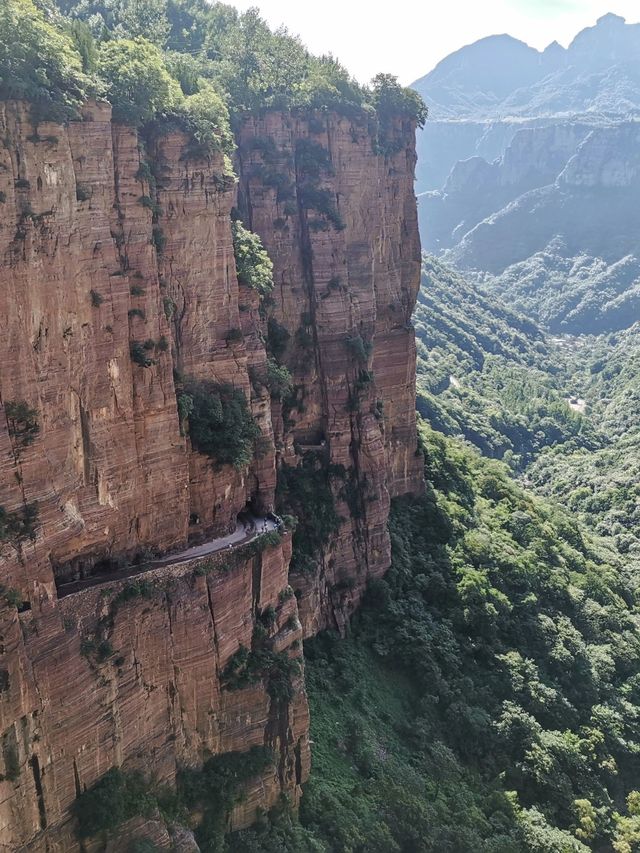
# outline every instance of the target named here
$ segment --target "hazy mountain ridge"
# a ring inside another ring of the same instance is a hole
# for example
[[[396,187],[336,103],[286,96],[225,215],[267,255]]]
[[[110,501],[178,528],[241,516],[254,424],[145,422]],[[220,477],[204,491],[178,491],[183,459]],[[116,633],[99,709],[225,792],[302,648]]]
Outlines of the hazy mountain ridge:
[[[461,117],[496,120],[513,115],[538,116],[559,111],[567,113],[596,112],[607,104],[616,114],[640,107],[640,96],[636,84],[639,72],[640,24],[627,24],[620,16],[609,14],[601,17],[594,26],[581,30],[566,50],[555,41],[541,52],[506,34],[490,36],[464,47],[445,58],[428,74],[414,82],[413,88],[422,94],[436,120]],[[561,104],[556,103],[557,95],[562,95]],[[627,92],[627,82],[633,83]]]
[[[441,254],[458,268],[479,273],[479,279],[514,301],[516,306],[556,332],[599,333],[627,327],[640,312],[640,215],[637,200],[640,177],[640,24],[629,25],[616,15],[607,15],[578,35],[567,49],[555,44],[541,53],[508,36],[490,37],[450,55],[415,86],[431,105],[431,119],[418,144],[419,154],[428,149],[419,171],[419,188],[431,187],[419,197],[423,248]]]

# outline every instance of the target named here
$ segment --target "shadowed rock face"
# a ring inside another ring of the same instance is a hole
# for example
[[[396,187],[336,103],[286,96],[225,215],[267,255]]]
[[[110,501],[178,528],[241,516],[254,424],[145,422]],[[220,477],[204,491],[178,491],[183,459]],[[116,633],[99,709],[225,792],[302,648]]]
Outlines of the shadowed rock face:
[[[233,827],[245,826],[285,790],[296,800],[308,771],[308,714],[302,673],[294,678],[291,702],[273,701],[263,679],[242,690],[224,689],[221,673],[241,644],[250,647],[255,623],[269,606],[277,613],[268,634],[272,650],[300,657],[299,639],[326,626],[342,627],[358,602],[368,578],[382,575],[389,565],[387,519],[390,496],[421,490],[421,466],[415,438],[415,345],[410,320],[419,281],[419,245],[413,181],[413,126],[396,124],[397,154],[387,157],[374,153],[370,129],[334,115],[305,118],[275,113],[245,124],[240,132],[239,187],[223,175],[222,157],[195,158],[183,133],[172,133],[143,143],[131,129],[113,125],[108,107],[88,104],[81,122],[32,127],[26,106],[0,104],[0,177],[1,311],[0,504],[21,519],[25,505],[38,505],[35,539],[13,533],[0,550],[4,588],[18,591],[1,610],[0,681],[0,833],[12,849],[76,850],[70,808],[76,796],[113,766],[152,769],[160,780],[172,782],[179,766],[199,764],[207,752],[239,751],[264,742],[274,748],[276,763],[263,778],[254,780],[232,816]],[[188,563],[155,570],[141,595],[119,581],[57,600],[56,581],[149,550],[163,552],[227,532],[249,500],[260,514],[274,509],[277,467],[297,465],[309,445],[320,446],[324,463],[342,467],[342,480],[332,483],[339,526],[323,545],[314,574],[290,577],[291,539],[255,554],[220,554],[203,569]],[[174,380],[173,372],[232,385],[244,392],[261,433],[252,462],[244,469],[216,465],[193,450],[180,428]],[[247,224],[261,235],[274,261],[276,282],[271,311],[290,336],[283,359],[294,375],[299,405],[287,412],[249,372],[264,373],[266,325],[255,293],[237,284],[229,212],[237,203]],[[340,216],[331,222],[311,206],[298,140],[311,139],[328,152],[317,182]],[[252,140],[269,138],[290,184],[287,210],[260,170],[261,153]],[[7,415],[8,404],[24,400],[37,412],[39,431],[31,444],[23,443]],[[362,358],[347,341],[358,338],[372,345]],[[140,346],[151,363],[143,368],[131,357]],[[157,179],[155,196],[146,179],[150,167]],[[162,826],[152,832],[164,844]]]

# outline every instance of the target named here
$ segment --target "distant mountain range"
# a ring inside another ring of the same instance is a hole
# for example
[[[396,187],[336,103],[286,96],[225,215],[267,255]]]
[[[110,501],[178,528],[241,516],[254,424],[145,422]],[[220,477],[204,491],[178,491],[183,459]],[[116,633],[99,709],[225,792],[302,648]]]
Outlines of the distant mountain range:
[[[507,35],[490,36],[451,54],[414,85],[430,106],[430,118],[418,141],[418,184],[423,248],[446,257],[459,268],[476,272],[540,321],[557,331],[606,331],[626,326],[640,315],[640,204],[640,24],[626,24],[623,18],[609,14],[578,34],[567,49],[554,42],[541,52]]]

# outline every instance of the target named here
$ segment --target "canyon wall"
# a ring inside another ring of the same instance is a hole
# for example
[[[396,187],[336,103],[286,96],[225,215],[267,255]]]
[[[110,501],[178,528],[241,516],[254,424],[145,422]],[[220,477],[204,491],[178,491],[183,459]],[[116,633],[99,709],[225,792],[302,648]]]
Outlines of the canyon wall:
[[[296,803],[309,770],[308,715],[301,661],[286,701],[273,698],[267,672],[242,689],[231,689],[223,676],[241,647],[252,649],[257,634],[273,655],[301,658],[300,639],[324,627],[343,628],[369,578],[382,575],[389,565],[388,512],[390,496],[421,490],[421,464],[416,447],[414,401],[415,346],[410,318],[419,282],[419,247],[413,186],[414,126],[398,119],[392,128],[393,152],[380,153],[369,125],[332,114],[303,117],[277,113],[246,121],[239,132],[238,185],[225,171],[222,155],[202,155],[180,131],[145,138],[112,122],[108,105],[88,104],[78,122],[32,126],[25,104],[0,104],[0,396],[0,563],[2,571],[0,649],[0,836],[7,849],[76,850],[73,801],[113,766],[154,771],[158,781],[172,783],[180,766],[199,766],[208,755],[270,745],[276,758],[267,774],[248,783],[247,796],[231,815],[230,827],[243,827],[284,792]],[[336,521],[310,567],[290,573],[291,536],[196,563],[168,564],[122,580],[128,565],[226,534],[246,506],[263,515],[276,507],[276,473],[308,470],[326,475]],[[260,431],[251,463],[238,470],[194,451],[178,410],[175,391],[186,377],[232,386],[244,394]],[[230,223],[237,213],[261,236],[274,262],[276,287],[266,303],[237,280]],[[294,401],[273,399],[263,377],[275,328],[286,342],[277,357],[294,375]],[[94,585],[64,596],[64,583],[97,574]]]
[[[324,627],[343,627],[359,600],[368,578],[381,576],[389,566],[390,550],[387,523],[390,497],[421,490],[423,464],[417,451],[415,421],[415,342],[410,320],[419,287],[420,251],[413,184],[415,157],[413,124],[398,120],[391,131],[393,156],[376,154],[367,123],[336,116],[294,116],[277,113],[247,121],[239,134],[240,211],[250,228],[260,234],[274,264],[273,316],[288,335],[283,361],[294,375],[297,404],[289,408],[279,454],[284,464],[297,464],[297,456],[319,454],[325,467],[338,472],[331,484],[340,521],[329,540],[323,544],[314,569],[293,575],[306,636]]]

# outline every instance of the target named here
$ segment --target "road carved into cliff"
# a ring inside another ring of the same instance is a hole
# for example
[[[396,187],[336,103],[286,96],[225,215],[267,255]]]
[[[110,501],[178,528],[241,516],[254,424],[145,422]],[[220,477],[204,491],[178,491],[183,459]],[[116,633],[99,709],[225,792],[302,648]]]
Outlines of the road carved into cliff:
[[[95,586],[146,574],[169,565],[176,565],[213,554],[225,550],[230,550],[246,544],[271,531],[279,529],[277,521],[266,518],[251,517],[247,523],[238,521],[234,532],[189,548],[140,565],[126,567],[117,571],[105,572],[90,577],[58,585],[58,599]]]

